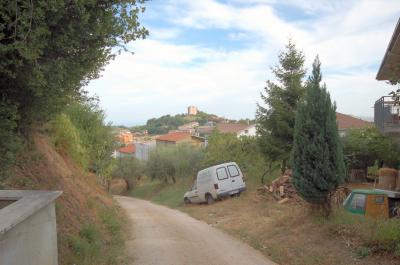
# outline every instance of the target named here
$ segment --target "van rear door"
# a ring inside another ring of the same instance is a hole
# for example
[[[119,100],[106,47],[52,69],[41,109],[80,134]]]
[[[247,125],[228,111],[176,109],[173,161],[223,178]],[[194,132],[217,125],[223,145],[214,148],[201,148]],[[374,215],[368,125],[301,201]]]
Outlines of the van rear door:
[[[232,190],[231,185],[231,180],[228,174],[227,170],[225,166],[221,166],[216,168],[216,174],[218,181],[218,193],[219,195],[223,195],[227,194]]]
[[[243,180],[243,176],[239,168],[236,164],[229,164],[227,167],[231,182],[231,190],[235,192],[240,190],[240,189],[245,187],[244,181]]]

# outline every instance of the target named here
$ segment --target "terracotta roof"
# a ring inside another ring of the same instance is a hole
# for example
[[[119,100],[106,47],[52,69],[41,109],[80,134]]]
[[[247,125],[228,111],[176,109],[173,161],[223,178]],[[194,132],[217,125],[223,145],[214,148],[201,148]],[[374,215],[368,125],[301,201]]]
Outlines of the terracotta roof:
[[[135,145],[131,144],[128,145],[124,147],[122,147],[116,150],[121,153],[131,154],[135,153],[136,150]]]
[[[212,133],[215,128],[216,127],[210,126],[199,126],[197,130],[200,134],[207,134]]]
[[[222,133],[237,133],[248,128],[252,126],[252,125],[243,124],[237,123],[218,123],[216,126],[217,130]]]
[[[191,134],[186,132],[173,132],[163,135],[161,135],[155,139],[158,141],[176,142],[184,140],[191,137]]]
[[[336,118],[339,130],[345,130],[351,128],[362,128],[372,126],[372,123],[352,116],[336,112]]]

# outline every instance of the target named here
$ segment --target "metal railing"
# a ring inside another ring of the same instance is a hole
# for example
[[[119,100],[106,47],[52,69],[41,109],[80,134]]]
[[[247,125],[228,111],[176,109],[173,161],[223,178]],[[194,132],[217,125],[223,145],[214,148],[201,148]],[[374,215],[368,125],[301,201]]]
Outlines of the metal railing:
[[[383,96],[375,102],[374,107],[374,122],[377,128],[383,133],[391,133],[395,132],[400,133],[400,106],[394,104],[395,102],[391,96]]]

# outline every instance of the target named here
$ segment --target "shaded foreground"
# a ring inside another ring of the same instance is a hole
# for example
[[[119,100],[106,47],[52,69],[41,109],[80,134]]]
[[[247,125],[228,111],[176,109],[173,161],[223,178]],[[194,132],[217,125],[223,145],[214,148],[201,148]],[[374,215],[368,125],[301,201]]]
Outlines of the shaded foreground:
[[[181,212],[148,202],[143,200],[120,196],[116,196],[115,198],[127,212],[133,227],[131,236],[127,243],[128,254],[134,259],[134,264],[147,265],[155,265],[159,264],[168,265],[182,265],[186,264],[199,265],[222,265],[226,264],[233,265],[237,264],[258,265],[271,265],[276,264],[270,261],[257,251],[229,235],[210,226],[203,222],[196,220]]]

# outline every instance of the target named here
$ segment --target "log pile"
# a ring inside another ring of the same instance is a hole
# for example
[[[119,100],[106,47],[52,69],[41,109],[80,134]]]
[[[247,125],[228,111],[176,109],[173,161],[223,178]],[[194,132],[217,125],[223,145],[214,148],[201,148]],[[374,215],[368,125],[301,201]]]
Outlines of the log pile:
[[[273,198],[281,204],[293,200],[297,202],[301,202],[302,200],[298,194],[291,181],[291,171],[287,170],[282,176],[272,181],[270,185],[265,185],[259,188],[258,191],[263,194],[266,193],[272,195]],[[330,196],[332,204],[337,206],[341,206],[341,205],[347,197],[350,191],[346,186],[340,187],[334,192]]]
[[[276,179],[271,182],[271,185],[265,185],[258,190],[261,192],[266,192],[273,196],[273,198],[281,204],[281,203],[285,203],[292,199],[299,201],[301,200],[291,182],[291,171],[287,170],[282,176]]]

